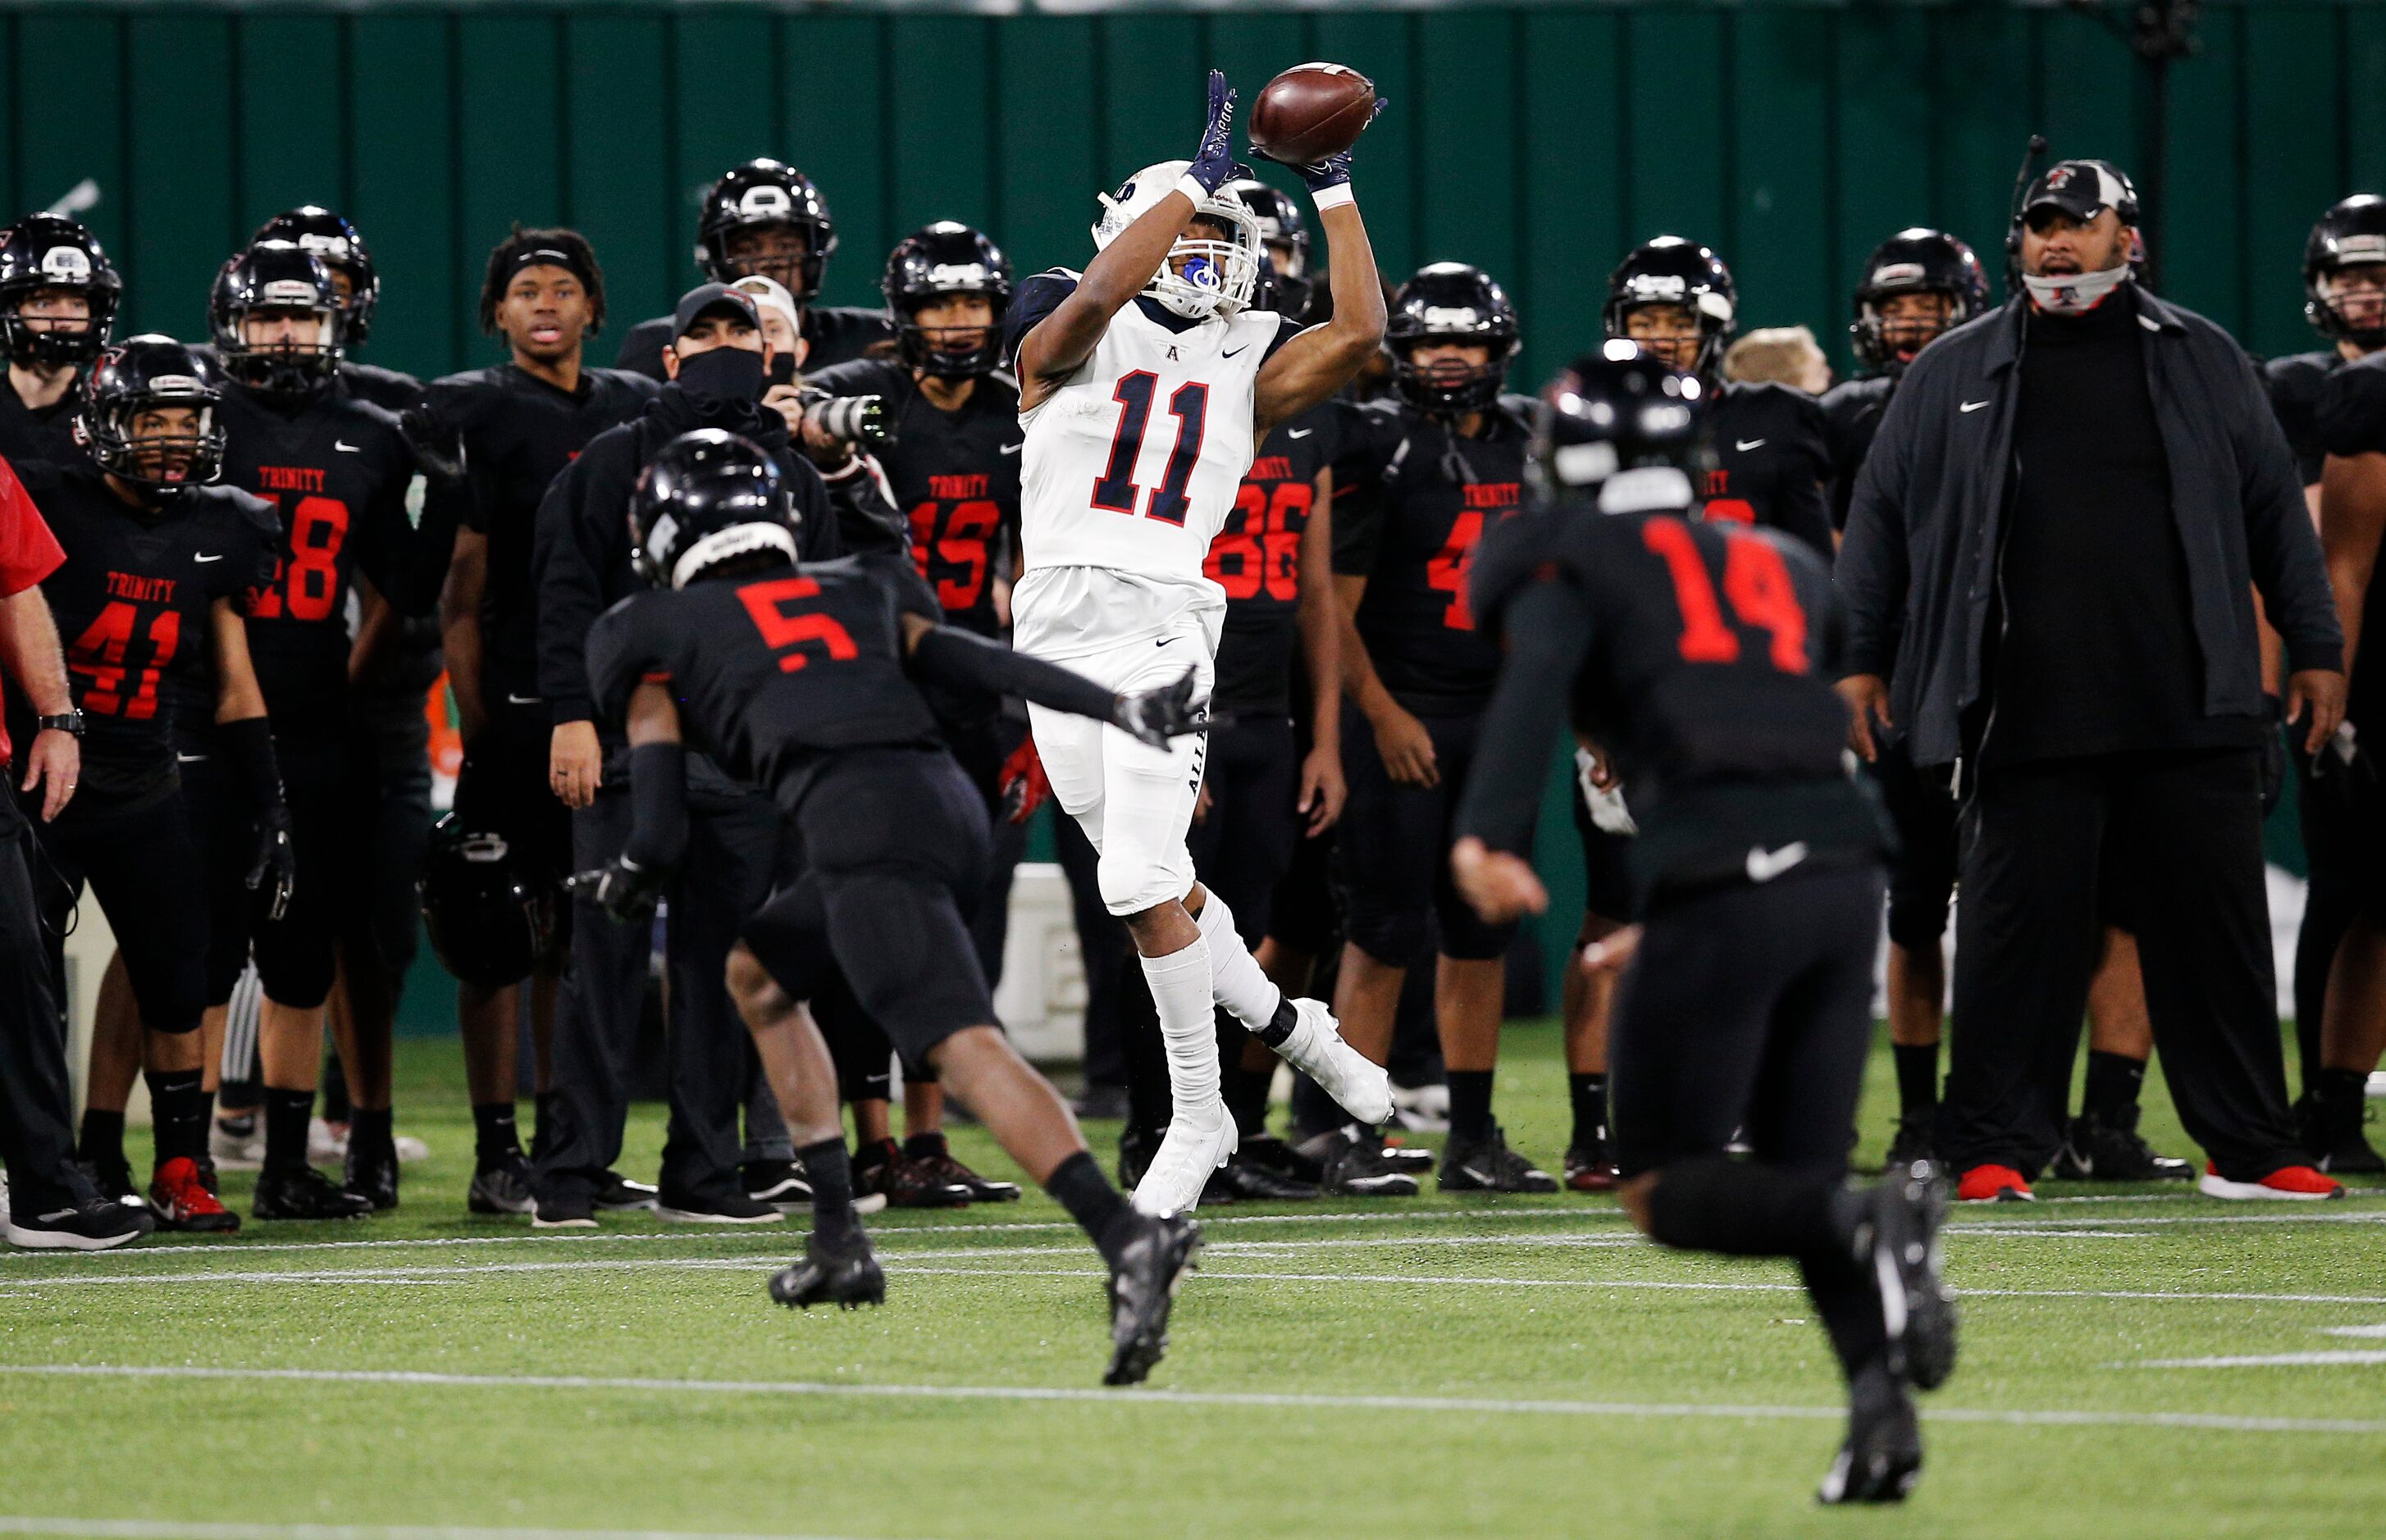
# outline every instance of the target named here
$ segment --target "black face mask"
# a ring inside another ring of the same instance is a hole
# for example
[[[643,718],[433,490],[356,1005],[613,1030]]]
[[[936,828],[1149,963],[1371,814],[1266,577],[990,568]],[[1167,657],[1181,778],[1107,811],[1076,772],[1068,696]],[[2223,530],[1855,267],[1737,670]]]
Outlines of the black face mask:
[[[766,371],[761,353],[735,347],[720,347],[681,359],[675,382],[691,395],[742,402],[757,402],[762,394]]]

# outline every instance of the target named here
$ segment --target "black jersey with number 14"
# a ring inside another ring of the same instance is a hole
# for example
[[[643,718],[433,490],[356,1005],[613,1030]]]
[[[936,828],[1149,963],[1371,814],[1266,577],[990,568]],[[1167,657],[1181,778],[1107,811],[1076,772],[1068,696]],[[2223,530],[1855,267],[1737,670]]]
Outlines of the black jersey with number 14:
[[[824,757],[846,750],[880,746],[937,747],[942,741],[927,702],[906,672],[901,615],[941,621],[941,607],[905,557],[888,552],[772,570],[747,577],[700,580],[681,590],[659,590],[625,598],[599,618],[587,639],[590,682],[599,713],[608,722],[623,722],[631,695],[642,682],[667,682],[678,702],[688,745],[714,758],[733,778],[770,787],[785,808],[795,810]]]

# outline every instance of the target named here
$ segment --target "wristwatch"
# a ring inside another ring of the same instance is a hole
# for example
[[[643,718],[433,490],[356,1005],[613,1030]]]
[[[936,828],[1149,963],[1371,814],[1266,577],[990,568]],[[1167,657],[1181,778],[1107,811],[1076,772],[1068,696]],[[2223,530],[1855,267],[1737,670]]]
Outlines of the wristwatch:
[[[37,731],[62,731],[79,740],[85,735],[86,724],[83,713],[79,709],[71,709],[62,714],[39,716],[36,720]]]

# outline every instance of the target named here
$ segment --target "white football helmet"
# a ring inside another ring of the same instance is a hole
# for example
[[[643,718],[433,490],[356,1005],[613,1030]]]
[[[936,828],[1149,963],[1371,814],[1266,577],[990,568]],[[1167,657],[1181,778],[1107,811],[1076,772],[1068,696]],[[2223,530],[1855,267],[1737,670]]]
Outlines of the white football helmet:
[[[1145,291],[1175,314],[1195,319],[1235,316],[1252,303],[1264,257],[1262,231],[1257,216],[1232,190],[1222,188],[1197,206],[1197,216],[1219,221],[1231,232],[1229,240],[1180,237]],[[1098,250],[1104,249],[1135,220],[1176,189],[1192,162],[1180,159],[1155,163],[1136,172],[1113,194],[1097,194],[1103,211],[1091,231]]]

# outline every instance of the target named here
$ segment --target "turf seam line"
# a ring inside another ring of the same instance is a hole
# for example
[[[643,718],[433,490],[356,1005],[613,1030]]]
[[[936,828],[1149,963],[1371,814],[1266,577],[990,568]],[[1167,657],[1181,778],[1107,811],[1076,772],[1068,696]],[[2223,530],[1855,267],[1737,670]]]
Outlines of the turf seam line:
[[[1742,1420],[1841,1420],[1845,1406],[1640,1403],[1270,1392],[1205,1392],[1186,1390],[777,1381],[680,1380],[613,1376],[477,1375],[433,1371],[75,1364],[0,1365],[0,1374],[72,1378],[184,1379],[383,1384],[396,1387],[609,1391],[642,1394],[761,1395],[801,1396],[1076,1403],[1104,1406],[1140,1405],[1615,1417],[1673,1417]],[[2386,1420],[2299,1419],[2191,1412],[1933,1408],[1924,1410],[1925,1421],[2030,1426],[2163,1426],[2240,1432],[2386,1435]]]
[[[345,1525],[124,1520],[0,1515],[0,1534],[82,1536],[111,1540],[838,1540],[831,1536],[781,1534],[771,1536],[651,1530],[591,1530],[540,1528],[498,1528],[437,1525]]]

